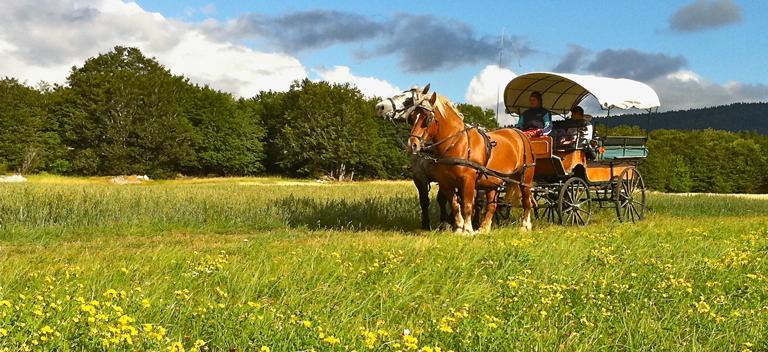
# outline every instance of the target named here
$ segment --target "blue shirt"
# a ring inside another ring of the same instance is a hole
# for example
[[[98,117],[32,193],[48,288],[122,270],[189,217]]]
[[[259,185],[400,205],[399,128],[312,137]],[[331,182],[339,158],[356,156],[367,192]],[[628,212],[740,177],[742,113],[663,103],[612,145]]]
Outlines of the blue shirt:
[[[540,107],[538,108],[531,108],[525,111],[520,117],[516,126],[518,128],[525,131],[526,130],[541,129],[543,135],[549,135],[552,130],[551,115],[549,111]]]

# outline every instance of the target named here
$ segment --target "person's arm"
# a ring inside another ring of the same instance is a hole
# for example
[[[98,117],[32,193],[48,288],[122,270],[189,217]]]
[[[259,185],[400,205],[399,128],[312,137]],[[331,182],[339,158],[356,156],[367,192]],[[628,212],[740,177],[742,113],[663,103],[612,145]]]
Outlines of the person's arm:
[[[523,129],[523,120],[524,122],[523,114],[520,114],[519,113],[517,122],[513,125],[513,127],[521,130]]]
[[[543,117],[544,123],[544,127],[542,131],[543,135],[549,135],[552,131],[553,127],[552,125],[551,116],[550,112],[546,112],[544,116]]]

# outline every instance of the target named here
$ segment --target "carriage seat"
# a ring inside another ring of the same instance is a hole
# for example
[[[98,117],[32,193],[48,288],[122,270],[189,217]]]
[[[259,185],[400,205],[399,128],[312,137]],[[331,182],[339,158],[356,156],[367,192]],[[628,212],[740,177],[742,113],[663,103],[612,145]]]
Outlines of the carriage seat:
[[[602,158],[606,160],[617,159],[626,159],[643,158],[647,157],[648,151],[647,146],[646,148],[647,137],[639,136],[610,136],[603,139],[602,144],[604,151]]]
[[[561,121],[553,121],[553,131],[555,146],[556,150],[571,150],[584,148],[589,144],[590,138],[588,131],[591,126],[589,122],[582,120],[565,120]]]

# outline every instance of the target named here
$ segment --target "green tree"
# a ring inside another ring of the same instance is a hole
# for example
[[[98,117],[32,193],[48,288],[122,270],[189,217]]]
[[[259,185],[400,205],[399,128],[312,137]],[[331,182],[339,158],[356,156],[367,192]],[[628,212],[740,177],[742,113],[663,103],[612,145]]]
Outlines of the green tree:
[[[279,135],[274,141],[279,152],[277,164],[283,172],[293,175],[316,177],[322,175],[329,175],[335,177],[354,174],[370,177],[384,177],[388,176],[386,157],[387,143],[380,135],[380,126],[374,118],[374,105],[363,97],[359,90],[347,84],[330,84],[326,82],[314,82],[306,79],[294,84],[287,94],[285,104],[286,109],[281,121],[282,125]]]
[[[498,122],[496,121],[495,112],[491,109],[484,109],[478,106],[462,103],[457,105],[457,107],[464,117],[464,122],[469,124],[482,126],[490,130],[499,128]]]
[[[189,100],[185,105],[186,115],[195,128],[200,142],[196,146],[197,164],[192,173],[212,174],[225,176],[242,175],[252,175],[262,171],[263,148],[262,141],[264,131],[260,124],[254,101],[244,100],[237,101],[229,94],[220,92],[207,87],[195,87],[190,87]]]
[[[285,122],[283,118],[287,112],[288,108],[286,104],[288,93],[267,91],[259,93],[256,97],[248,100],[248,104],[252,107],[254,114],[259,117],[265,131],[264,140],[264,167],[267,172],[274,173],[279,173],[283,171],[278,164],[282,154],[278,143],[273,143],[279,139]]]
[[[146,57],[136,48],[115,47],[112,51],[87,60],[81,68],[74,67],[67,81],[67,86],[57,88],[55,103],[52,109],[60,121],[62,141],[70,150],[69,155],[75,174],[122,174],[147,173],[155,176],[164,177],[194,165],[196,137],[195,130],[183,113],[189,83],[182,77],[173,75],[155,60]]]
[[[26,86],[11,78],[5,78],[0,81],[0,172],[11,171],[26,173],[44,170],[55,160],[60,151],[60,143],[57,133],[56,121],[50,117],[45,109],[45,93]]]

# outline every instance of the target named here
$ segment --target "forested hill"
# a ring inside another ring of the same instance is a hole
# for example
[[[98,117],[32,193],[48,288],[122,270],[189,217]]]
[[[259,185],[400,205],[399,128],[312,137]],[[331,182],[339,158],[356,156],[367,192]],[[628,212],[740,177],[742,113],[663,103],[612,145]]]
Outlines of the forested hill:
[[[658,129],[670,129],[699,130],[707,128],[737,132],[742,131],[756,131],[762,134],[768,134],[768,102],[759,103],[737,103],[715,107],[658,113],[652,113],[650,123],[647,114],[633,114],[617,116],[606,119],[595,118],[592,123],[599,124],[606,124],[610,127],[621,125],[634,125],[653,130]]]

